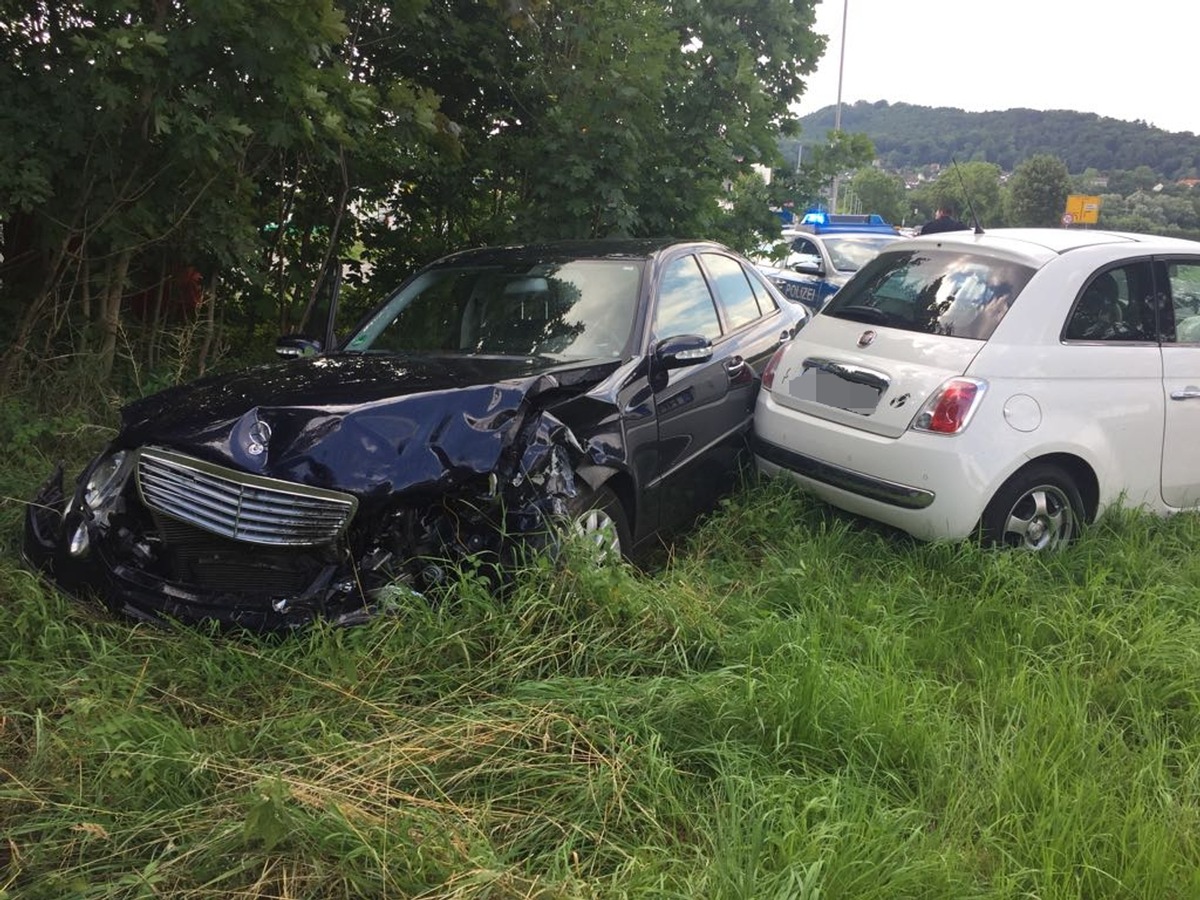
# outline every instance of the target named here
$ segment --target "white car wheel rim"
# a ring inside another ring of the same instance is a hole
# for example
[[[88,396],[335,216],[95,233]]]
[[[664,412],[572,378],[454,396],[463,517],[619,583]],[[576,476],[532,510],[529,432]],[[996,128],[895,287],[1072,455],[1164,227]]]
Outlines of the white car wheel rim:
[[[1007,541],[1025,549],[1036,550],[1057,549],[1070,541],[1074,534],[1075,518],[1071,504],[1067,496],[1060,488],[1050,485],[1042,485],[1030,489],[1018,499],[1010,511],[1004,526],[1004,536]]]

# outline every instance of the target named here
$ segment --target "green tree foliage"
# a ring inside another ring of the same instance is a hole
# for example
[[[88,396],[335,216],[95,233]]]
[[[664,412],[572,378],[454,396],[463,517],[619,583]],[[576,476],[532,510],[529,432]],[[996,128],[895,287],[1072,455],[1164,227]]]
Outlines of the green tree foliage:
[[[1153,190],[1163,179],[1149,165],[1141,164],[1130,170],[1122,170],[1110,173],[1106,187],[1111,191],[1124,195],[1129,195],[1140,191],[1144,192]]]
[[[397,51],[397,65],[412,78],[429,71],[442,96],[445,113],[463,128],[464,153],[439,175],[415,185],[416,203],[406,203],[404,215],[417,224],[432,205],[424,187],[446,185],[459,202],[473,205],[456,213],[452,230],[470,223],[476,241],[536,237],[591,237],[618,234],[708,234],[721,214],[716,199],[750,164],[775,161],[775,135],[792,122],[787,106],[797,98],[824,42],[811,33],[812,1],[654,3],[647,0],[600,0],[594,3],[531,3],[515,15],[501,16],[473,1],[431,3],[422,32]],[[443,42],[426,40],[429,33],[449,35]]]
[[[1048,154],[1040,154],[1029,158],[1018,166],[1008,182],[1009,200],[1009,225],[1020,226],[1053,227],[1060,223],[1070,188],[1069,174],[1064,163],[1056,157]]]
[[[770,188],[771,205],[781,208],[804,209],[820,205],[827,205],[833,178],[867,165],[875,156],[874,146],[866,135],[841,131],[829,131],[826,143],[808,148],[801,158],[798,166],[775,169]]]
[[[993,164],[975,161],[950,166],[942,171],[935,181],[913,192],[910,197],[923,221],[932,217],[938,207],[947,203],[958,211],[963,221],[972,224],[972,213],[984,229],[1006,225],[1000,182],[1000,168]]]
[[[858,198],[864,212],[877,213],[887,221],[893,223],[904,223],[911,215],[904,182],[899,176],[874,167],[864,167],[855,172],[850,186]]]
[[[20,8],[10,3],[0,24],[0,44],[13,64],[0,73],[5,102],[0,112],[0,132],[11,137],[0,146],[0,170],[20,172],[20,178],[0,181],[0,221],[4,230],[3,321],[16,324],[3,360],[6,380],[47,350],[50,339],[70,339],[73,348],[98,352],[102,376],[111,370],[131,299],[162,315],[173,273],[204,270],[209,276],[209,304],[214,275],[233,267],[255,272],[262,287],[273,270],[285,276],[299,258],[283,256],[279,236],[291,230],[312,233],[295,199],[301,194],[322,206],[321,219],[330,226],[349,202],[347,157],[370,147],[368,139],[392,120],[415,125],[401,130],[413,140],[430,124],[434,98],[356,81],[345,62],[349,36],[343,16],[331,0],[245,4],[229,0],[186,6],[172,0],[97,0],[64,4],[43,2]],[[280,283],[276,297],[285,311],[288,285]],[[45,336],[40,348],[30,342],[40,330]]]
[[[1036,154],[1050,154],[1062,159],[1072,173],[1091,167],[1104,172],[1135,169],[1143,164],[1166,180],[1200,176],[1200,136],[1188,133],[1171,133],[1142,122],[1128,122],[1089,113],[1022,109],[977,113],[951,108],[936,108],[883,101],[842,106],[841,128],[867,134],[875,144],[883,166],[895,170],[935,163],[947,166],[952,159],[988,161],[1010,172],[1023,160]],[[804,134],[819,135],[832,126],[835,109],[829,106],[801,119]]]
[[[718,218],[708,236],[742,252],[750,253],[766,240],[778,237],[780,220],[772,210],[769,187],[758,173],[752,172],[737,176],[723,202],[724,214]]]
[[[970,217],[963,198],[969,196],[985,228],[1038,221],[1058,227],[1063,209],[1059,207],[1050,218],[1048,205],[1039,219],[1028,218],[1029,210],[1019,201],[1014,208],[1012,184],[1000,187],[1003,172],[1018,169],[1035,156],[1056,159],[1075,175],[1068,176],[1067,192],[1103,196],[1098,227],[1200,238],[1200,190],[1193,181],[1200,175],[1200,136],[1162,132],[1142,122],[1129,122],[1064,111],[1009,110],[1003,113],[968,113],[960,110],[880,103],[857,103],[843,110],[843,120],[879,149],[874,165],[883,172],[905,171],[907,177],[929,179],[905,195],[905,209],[923,222],[943,198],[956,203],[965,219]],[[786,160],[805,159],[823,142],[810,136],[832,121],[834,111],[829,107],[801,120],[802,138],[780,136],[780,153]],[[952,169],[953,159],[961,160],[964,174],[981,164],[978,182],[967,176],[968,190],[964,193]],[[1013,175],[1019,198],[1025,177]],[[1049,193],[1056,196],[1062,188],[1056,185]],[[872,199],[864,208],[879,203]]]
[[[0,219],[4,262],[0,271],[3,377],[10,381],[49,355],[98,357],[104,374],[123,353],[134,365],[154,364],[153,343],[140,344],[133,325],[149,320],[148,334],[158,334],[179,275],[200,279],[205,349],[235,328],[257,339],[306,325],[316,299],[313,286],[322,267],[349,252],[371,263],[376,280],[392,282],[418,264],[459,246],[503,240],[625,234],[719,235],[744,246],[763,216],[736,212],[757,189],[743,180],[752,163],[777,162],[776,134],[795,128],[790,111],[825,44],[812,32],[814,0],[689,0],[668,4],[639,0],[388,0],[351,4],[338,0],[216,0],[196,5],[177,0],[0,0],[0,49],[11,63],[0,72]]]

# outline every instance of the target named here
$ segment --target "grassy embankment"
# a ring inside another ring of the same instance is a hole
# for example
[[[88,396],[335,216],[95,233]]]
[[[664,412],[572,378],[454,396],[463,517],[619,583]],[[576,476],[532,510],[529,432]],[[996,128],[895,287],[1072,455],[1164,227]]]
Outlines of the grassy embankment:
[[[528,571],[514,597],[500,605],[466,582],[457,601],[438,608],[411,602],[398,617],[345,633],[325,630],[278,642],[131,627],[50,593],[15,563],[19,507],[9,499],[0,512],[0,897],[413,897],[944,898],[1200,897],[1200,519],[1121,516],[1104,521],[1065,554],[1043,558],[958,545],[920,545],[849,521],[780,484],[746,489],[711,518],[660,571],[644,575],[619,567]],[[1,495],[27,497],[63,447],[93,448],[99,437],[74,420],[37,424],[3,404]]]

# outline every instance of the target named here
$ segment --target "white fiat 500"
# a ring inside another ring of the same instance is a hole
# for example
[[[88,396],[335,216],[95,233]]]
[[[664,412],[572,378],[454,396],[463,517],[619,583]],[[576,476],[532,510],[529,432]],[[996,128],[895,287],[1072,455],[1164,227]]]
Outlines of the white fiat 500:
[[[1200,502],[1200,243],[1134,234],[1048,229],[1004,229],[985,233],[955,232],[895,242],[857,273],[797,337],[778,352],[765,369],[755,415],[755,452],[759,469],[769,475],[788,474],[837,507],[896,526],[922,539],[960,539],[978,532],[989,542],[1036,549],[1061,547],[1108,505],[1119,502],[1165,514]]]

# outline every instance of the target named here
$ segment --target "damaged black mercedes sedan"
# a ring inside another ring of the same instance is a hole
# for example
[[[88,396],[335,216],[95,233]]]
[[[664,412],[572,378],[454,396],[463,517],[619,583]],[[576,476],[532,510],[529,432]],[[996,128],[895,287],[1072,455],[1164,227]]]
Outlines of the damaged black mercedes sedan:
[[[319,618],[345,624],[374,615],[386,588],[425,594],[446,583],[455,567],[478,564],[500,573],[526,551],[542,552],[572,529],[629,557],[658,535],[676,530],[712,504],[742,461],[763,364],[804,323],[804,309],[782,299],[751,264],[720,245],[704,242],[600,241],[480,249],[454,254],[419,270],[342,338],[334,338],[333,312],[320,340],[281,339],[281,362],[183,385],[127,405],[118,435],[66,491],[60,466],[28,508],[23,549],[27,559],[71,595],[95,595],[117,612],[148,621],[212,622],[255,630],[290,630]]]

